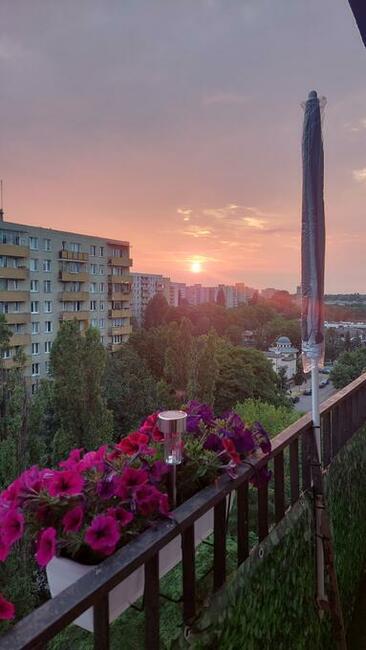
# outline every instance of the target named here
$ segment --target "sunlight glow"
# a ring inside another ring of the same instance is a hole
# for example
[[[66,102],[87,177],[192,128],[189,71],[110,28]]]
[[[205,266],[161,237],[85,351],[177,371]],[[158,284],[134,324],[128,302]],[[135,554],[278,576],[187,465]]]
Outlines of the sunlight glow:
[[[193,261],[191,265],[191,271],[194,273],[200,273],[202,270],[202,266],[201,262],[197,261]]]

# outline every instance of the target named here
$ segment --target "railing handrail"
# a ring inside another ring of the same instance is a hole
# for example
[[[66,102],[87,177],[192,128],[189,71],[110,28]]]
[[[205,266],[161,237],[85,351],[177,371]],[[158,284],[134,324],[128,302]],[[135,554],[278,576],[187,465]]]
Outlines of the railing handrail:
[[[274,437],[272,441],[272,449],[270,453],[238,468],[238,475],[234,479],[223,475],[216,483],[205,488],[186,501],[174,511],[170,520],[161,521],[153,528],[149,528],[90,571],[75,583],[63,591],[55,598],[51,599],[18,622],[13,629],[0,638],[0,650],[22,650],[33,648],[41,642],[47,642],[82,613],[97,602],[117,585],[161,550],[173,539],[182,533],[207,512],[216,506],[227,495],[246,483],[261,469],[303,434],[311,431],[312,419],[308,413]],[[366,384],[366,372],[358,378],[324,402],[321,406],[321,415],[325,415]]]

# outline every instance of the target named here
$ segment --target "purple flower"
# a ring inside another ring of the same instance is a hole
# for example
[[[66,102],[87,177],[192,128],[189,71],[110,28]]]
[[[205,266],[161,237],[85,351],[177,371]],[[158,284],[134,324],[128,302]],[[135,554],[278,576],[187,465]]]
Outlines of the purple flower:
[[[118,487],[118,482],[116,476],[113,474],[108,474],[110,475],[104,477],[104,478],[97,482],[96,488],[98,496],[103,500],[109,499],[115,495]]]
[[[155,462],[154,462],[150,468],[149,476],[150,480],[154,482],[159,483],[163,478],[169,471],[169,467],[164,461],[160,460],[159,460]]]
[[[76,506],[65,514],[62,520],[64,531],[66,533],[79,531],[81,527],[83,522],[84,512],[83,508],[80,506]]]
[[[115,518],[109,515],[96,515],[94,518],[85,535],[85,541],[92,549],[105,555],[109,555],[113,553],[120,537],[119,527]]]
[[[84,478],[76,471],[72,470],[56,471],[49,485],[49,491],[50,495],[55,497],[70,496],[76,495],[81,493],[84,485]]]
[[[203,445],[204,449],[206,449],[214,452],[217,453],[223,450],[224,448],[223,443],[219,435],[212,433],[210,434],[209,434]]]
[[[206,425],[210,425],[212,422],[214,417],[212,408],[208,404],[203,404],[197,401],[192,400],[187,404],[186,409],[187,415],[187,432],[192,433],[199,433],[199,427],[201,422]]]
[[[269,435],[262,426],[259,422],[255,422],[252,427],[253,436],[257,443],[260,447],[263,453],[269,453],[271,450],[271,441]]]

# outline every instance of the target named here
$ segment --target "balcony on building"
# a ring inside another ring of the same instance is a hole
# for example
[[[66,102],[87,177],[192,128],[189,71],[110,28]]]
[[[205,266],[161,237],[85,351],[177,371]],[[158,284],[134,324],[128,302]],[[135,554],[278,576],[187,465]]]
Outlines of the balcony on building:
[[[122,255],[124,256],[116,257],[110,257],[108,260],[108,265],[113,266],[126,268],[124,267],[131,267],[133,264],[133,259],[126,255]]]
[[[7,323],[11,325],[12,324],[22,324],[29,323],[31,320],[31,314],[28,312],[6,312],[5,315]]]
[[[89,254],[85,252],[80,252],[70,251],[65,249],[61,249],[59,252],[59,256],[60,260],[75,261],[84,262],[88,262],[89,258]]]
[[[23,347],[31,344],[31,335],[27,333],[14,333],[11,337],[9,343],[11,348],[12,347]]]
[[[73,320],[75,319],[79,321],[89,321],[89,312],[87,311],[64,311],[60,312],[59,317],[60,321],[64,321]]]
[[[29,292],[16,290],[12,291],[4,290],[5,291],[0,291],[0,302],[27,302],[29,299]]]
[[[27,246],[20,245],[13,243],[0,243],[0,256],[5,256],[21,258],[25,258],[29,257],[29,250]]]
[[[28,269],[25,267],[0,267],[0,279],[16,279],[23,280],[27,279],[28,275]]]
[[[114,309],[113,308],[108,311],[108,317],[111,318],[124,318],[122,317],[131,318],[132,316],[132,311],[130,308]]]
[[[89,292],[87,291],[74,291],[76,292],[68,291],[64,291],[59,293],[59,300],[62,302],[71,302],[76,301],[83,302],[89,300]]]
[[[60,281],[65,282],[88,282],[90,278],[89,273],[82,271],[77,272],[73,272],[62,270],[60,271],[59,272],[59,277]]]
[[[117,335],[127,335],[131,334],[132,328],[130,324],[126,325],[123,325],[110,328],[109,333],[110,336]]]

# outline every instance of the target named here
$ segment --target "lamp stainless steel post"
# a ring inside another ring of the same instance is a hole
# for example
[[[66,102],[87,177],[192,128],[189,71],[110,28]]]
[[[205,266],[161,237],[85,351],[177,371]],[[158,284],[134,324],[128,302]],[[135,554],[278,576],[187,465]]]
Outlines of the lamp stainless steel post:
[[[302,148],[303,176],[302,211],[302,355],[304,371],[311,372],[312,396],[312,420],[319,464],[322,465],[319,404],[319,367],[323,367],[324,359],[324,288],[325,244],[324,181],[324,157],[322,131],[322,113],[326,102],[325,98],[319,99],[315,91],[310,91],[307,101],[303,104],[304,118]],[[324,568],[324,556],[322,540],[317,533],[317,565],[318,601],[325,601]],[[319,521],[320,512],[316,512]]]
[[[184,411],[174,410],[176,411],[164,411],[159,414],[158,419],[158,425],[159,429],[164,435],[164,456],[165,462],[171,467],[170,476],[170,495],[173,508],[176,508],[176,466],[182,463],[182,434],[186,433],[187,415]]]

